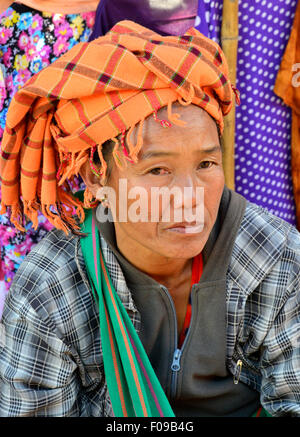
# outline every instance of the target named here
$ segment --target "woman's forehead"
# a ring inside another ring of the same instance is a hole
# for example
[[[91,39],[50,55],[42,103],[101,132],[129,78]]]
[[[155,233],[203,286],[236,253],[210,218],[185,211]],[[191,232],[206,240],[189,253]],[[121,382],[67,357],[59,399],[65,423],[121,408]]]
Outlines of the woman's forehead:
[[[152,116],[146,117],[143,128],[143,145],[139,154],[139,158],[143,156],[153,149],[162,149],[166,151],[171,150],[181,145],[185,145],[192,141],[194,143],[209,143],[213,145],[219,144],[217,127],[213,118],[205,111],[197,106],[193,105],[183,106],[179,104],[173,106],[173,113],[178,113],[181,120],[185,122],[185,126],[179,126],[173,123],[170,127],[163,127],[159,120],[168,120],[168,112],[166,107],[160,109],[157,113],[157,120]],[[134,142],[137,138],[137,129],[134,129],[132,137]]]

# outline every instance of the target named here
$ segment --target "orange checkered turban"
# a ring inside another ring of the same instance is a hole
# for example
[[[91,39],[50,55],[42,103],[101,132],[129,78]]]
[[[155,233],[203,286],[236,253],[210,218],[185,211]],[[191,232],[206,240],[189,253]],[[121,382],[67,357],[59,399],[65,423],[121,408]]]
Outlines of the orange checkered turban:
[[[122,166],[126,160],[136,162],[138,153],[142,146],[142,127],[144,119],[151,114],[155,115],[161,107],[168,106],[168,123],[182,124],[177,114],[172,113],[172,103],[178,101],[183,105],[194,104],[204,109],[216,120],[222,133],[223,127],[223,116],[231,110],[235,91],[228,78],[228,66],[223,53],[218,45],[193,28],[182,36],[161,36],[131,21],[122,21],[117,24],[105,35],[91,42],[79,43],[53,63],[35,75],[14,95],[7,114],[7,120],[1,148],[0,175],[2,186],[1,213],[9,212],[11,222],[23,232],[25,216],[33,222],[33,227],[38,228],[38,210],[57,228],[66,231],[79,230],[77,218],[84,221],[84,208],[91,208],[92,196],[87,187],[82,203],[71,191],[69,182],[77,175],[83,163],[88,160],[93,166],[93,154],[97,150],[101,163],[99,176],[104,179],[107,167],[101,151],[103,143],[110,139],[115,142],[113,156],[117,165]],[[139,133],[136,144],[131,143],[130,135],[136,125]]]

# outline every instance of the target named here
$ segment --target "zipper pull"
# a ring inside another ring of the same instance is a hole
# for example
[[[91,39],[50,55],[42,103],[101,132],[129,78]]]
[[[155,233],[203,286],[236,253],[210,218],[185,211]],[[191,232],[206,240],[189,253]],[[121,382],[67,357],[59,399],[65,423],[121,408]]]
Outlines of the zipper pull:
[[[173,356],[173,361],[171,367],[172,370],[175,371],[179,371],[180,369],[180,363],[181,351],[180,349],[176,349]]]
[[[238,384],[241,372],[242,366],[242,362],[240,359],[237,361],[236,368],[233,381],[235,383],[233,384]]]

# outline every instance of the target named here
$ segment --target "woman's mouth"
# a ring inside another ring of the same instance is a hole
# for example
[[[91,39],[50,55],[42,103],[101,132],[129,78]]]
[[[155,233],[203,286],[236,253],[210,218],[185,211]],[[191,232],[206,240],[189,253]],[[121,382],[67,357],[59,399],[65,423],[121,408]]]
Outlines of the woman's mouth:
[[[181,224],[183,223],[179,223],[174,225],[173,226],[166,229],[168,231],[174,232],[182,234],[194,234],[202,232],[204,227],[204,224],[202,223],[193,224],[187,223]]]

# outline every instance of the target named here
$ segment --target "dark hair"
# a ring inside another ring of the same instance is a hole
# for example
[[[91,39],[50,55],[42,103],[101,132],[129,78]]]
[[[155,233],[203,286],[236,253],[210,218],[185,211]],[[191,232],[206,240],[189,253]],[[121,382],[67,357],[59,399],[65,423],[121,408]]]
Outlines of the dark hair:
[[[217,124],[219,123],[216,123],[218,135],[219,143],[222,151],[223,153],[223,143],[222,136],[219,125]]]

